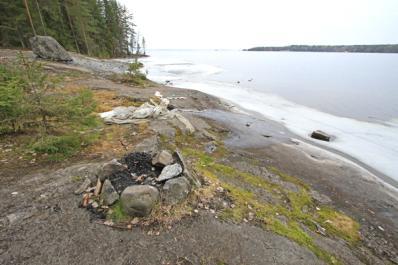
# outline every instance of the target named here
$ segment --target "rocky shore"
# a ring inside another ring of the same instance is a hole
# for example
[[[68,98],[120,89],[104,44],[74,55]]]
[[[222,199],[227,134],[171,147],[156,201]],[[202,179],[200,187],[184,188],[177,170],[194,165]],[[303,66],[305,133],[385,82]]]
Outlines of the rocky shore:
[[[119,61],[94,59],[73,55],[74,64],[46,63],[46,71],[67,76],[62,85],[67,89],[85,86],[96,92],[104,114],[124,105],[130,112],[123,122],[113,116],[103,116],[110,125],[104,125],[104,132],[110,131],[105,140],[73,159],[60,163],[24,164],[7,158],[9,143],[2,142],[1,158],[7,157],[0,170],[2,204],[0,208],[0,264],[9,264],[398,264],[398,198],[396,190],[381,182],[371,173],[343,157],[309,144],[293,135],[280,125],[256,115],[239,112],[231,105],[201,92],[181,89],[155,84],[142,88],[115,82],[109,75],[122,71],[126,65]],[[161,95],[173,108],[159,110],[159,116],[154,116],[155,111],[144,110],[143,105],[154,100],[153,107],[162,105],[153,95]],[[0,57],[9,60],[15,58],[17,51],[1,50]],[[137,202],[136,193],[150,194],[145,203]],[[152,113],[138,117],[137,109],[143,114]],[[191,177],[200,184],[194,186]],[[98,184],[102,192],[96,192]]]

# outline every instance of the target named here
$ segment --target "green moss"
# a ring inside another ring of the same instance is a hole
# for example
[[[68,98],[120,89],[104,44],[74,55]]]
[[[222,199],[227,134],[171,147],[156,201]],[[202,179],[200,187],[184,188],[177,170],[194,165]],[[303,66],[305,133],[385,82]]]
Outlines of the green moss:
[[[299,179],[290,175],[284,173],[278,169],[272,166],[268,167],[267,168],[267,169],[276,175],[278,175],[283,180],[297,185],[302,187],[307,190],[310,190],[310,187],[302,181]]]
[[[121,222],[129,219],[130,218],[124,211],[121,204],[120,200],[114,204],[111,208],[111,214],[109,214],[107,218],[115,222]]]
[[[356,243],[360,240],[359,231],[360,226],[358,222],[357,222],[351,218],[328,207],[321,207],[321,210],[317,212],[317,222],[321,224],[326,230],[330,234],[332,234],[342,238],[352,244]]]
[[[279,220],[273,219],[268,219],[268,223],[264,226],[269,229],[278,234],[286,237],[293,240],[297,243],[308,248],[310,250],[319,258],[329,264],[341,264],[341,262],[335,258],[335,257],[316,245],[311,237],[301,229],[299,224],[295,221],[291,221],[286,225],[282,224]]]
[[[84,179],[80,176],[72,176],[71,178],[72,182],[80,182]]]
[[[304,224],[311,229],[316,230],[314,222],[319,222],[324,219],[339,216],[343,220],[347,220],[340,216],[346,216],[334,211],[328,212],[325,210],[318,214],[312,210],[315,208],[314,202],[308,192],[309,188],[305,184],[293,177],[282,173],[274,169],[273,173],[279,175],[283,181],[295,184],[299,187],[299,192],[293,192],[282,187],[263,178],[217,162],[216,158],[198,150],[193,148],[183,148],[183,154],[188,157],[197,161],[194,166],[196,172],[214,183],[221,186],[227,191],[228,196],[233,201],[234,207],[225,209],[218,215],[225,220],[232,220],[235,222],[240,222],[244,219],[249,219],[249,213],[254,213],[254,223],[262,224],[263,228],[269,230],[286,237],[309,249],[319,258],[329,264],[339,264],[340,262],[326,251],[316,245],[311,237],[300,227],[300,223]],[[266,190],[269,194],[283,198],[280,203],[275,203],[271,204],[263,201],[257,192],[259,188]],[[345,239],[352,237],[342,236],[342,231],[334,227],[329,227],[330,223],[326,228]],[[276,219],[276,215],[282,215],[286,217],[287,221],[286,225]],[[304,206],[307,210],[303,211]]]

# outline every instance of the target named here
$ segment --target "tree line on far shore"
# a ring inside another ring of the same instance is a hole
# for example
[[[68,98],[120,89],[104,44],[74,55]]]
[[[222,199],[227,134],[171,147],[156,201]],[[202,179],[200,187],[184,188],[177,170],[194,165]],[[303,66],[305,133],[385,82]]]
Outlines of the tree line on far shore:
[[[91,56],[104,57],[122,57],[134,54],[145,54],[145,39],[138,36],[135,31],[135,26],[132,20],[132,14],[123,6],[115,0],[16,0],[10,1],[0,0],[0,47],[5,48],[29,48],[29,38],[35,35],[48,35],[53,37],[59,41],[67,50],[73,51]]]
[[[247,51],[282,51],[305,52],[339,52],[362,53],[398,53],[398,44],[384,44],[382,45],[333,45],[335,46],[329,45],[294,45],[278,47],[256,47],[248,49]]]

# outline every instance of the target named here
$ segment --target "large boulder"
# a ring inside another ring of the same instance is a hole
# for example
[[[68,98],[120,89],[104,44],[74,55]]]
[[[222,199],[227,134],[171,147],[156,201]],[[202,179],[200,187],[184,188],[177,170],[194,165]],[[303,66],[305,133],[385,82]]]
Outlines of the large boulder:
[[[166,204],[173,205],[174,205],[184,200],[188,195],[190,191],[190,184],[188,180],[184,177],[178,177],[178,178],[167,180],[163,187],[162,201],[163,200]]]
[[[121,202],[123,209],[125,213],[131,216],[143,217],[149,215],[159,199],[159,193],[158,189],[152,186],[148,185],[136,185],[127,187],[122,193],[121,196]]]
[[[55,39],[49,36],[36,36],[29,39],[32,49],[33,53],[37,55],[39,57],[43,59],[51,60],[56,61],[62,61],[66,62],[73,61],[72,57],[69,54]]]

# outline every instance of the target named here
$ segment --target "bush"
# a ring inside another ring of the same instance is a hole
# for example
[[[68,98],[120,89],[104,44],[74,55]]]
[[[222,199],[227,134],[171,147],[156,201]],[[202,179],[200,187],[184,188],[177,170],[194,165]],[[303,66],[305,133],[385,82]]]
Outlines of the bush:
[[[23,128],[23,120],[28,110],[25,100],[24,89],[24,85],[23,81],[5,67],[0,64],[0,133],[6,133],[11,131],[16,132]]]
[[[146,74],[142,73],[140,69],[144,66],[141,62],[139,62],[137,58],[136,58],[134,62],[129,64],[128,69],[126,74],[123,74],[120,79],[118,80],[122,82],[144,87],[147,83],[146,81],[148,80],[146,76]]]
[[[0,134],[8,134],[12,132],[19,132],[28,133],[34,137],[31,138],[38,139],[31,146],[37,152],[51,154],[60,154],[60,157],[66,157],[75,154],[80,148],[96,138],[96,133],[87,132],[88,129],[98,126],[100,120],[93,113],[96,107],[96,103],[93,98],[93,93],[87,89],[81,89],[73,91],[67,91],[56,89],[39,63],[27,61],[24,57],[20,57],[17,64],[12,65],[0,66]]]
[[[56,154],[61,154],[65,156],[69,156],[77,152],[80,148],[80,139],[74,135],[67,135],[65,136],[49,136],[42,138],[38,141],[32,145],[33,150],[39,153]]]

